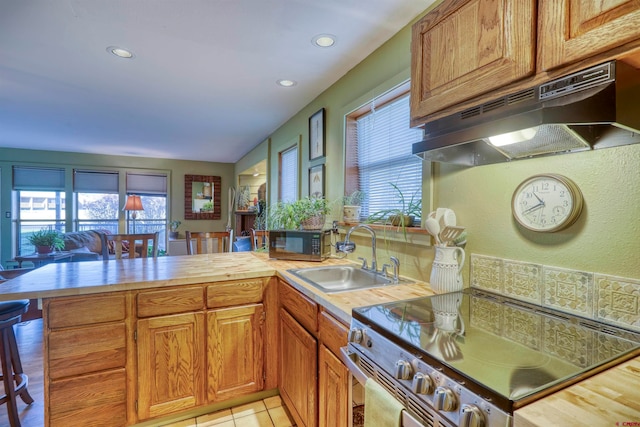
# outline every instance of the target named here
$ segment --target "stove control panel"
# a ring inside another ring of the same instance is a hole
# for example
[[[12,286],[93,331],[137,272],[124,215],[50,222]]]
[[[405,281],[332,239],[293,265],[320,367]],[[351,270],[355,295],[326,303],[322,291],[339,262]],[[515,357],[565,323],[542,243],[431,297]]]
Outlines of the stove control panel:
[[[512,418],[489,401],[473,393],[462,384],[448,377],[441,368],[437,369],[424,361],[421,355],[414,354],[413,350],[406,350],[360,322],[353,318],[349,335],[349,349],[358,354],[367,365],[381,371],[387,379],[406,391],[400,395],[407,395],[427,411],[436,414],[450,423],[464,427],[484,427],[496,425],[509,426]]]

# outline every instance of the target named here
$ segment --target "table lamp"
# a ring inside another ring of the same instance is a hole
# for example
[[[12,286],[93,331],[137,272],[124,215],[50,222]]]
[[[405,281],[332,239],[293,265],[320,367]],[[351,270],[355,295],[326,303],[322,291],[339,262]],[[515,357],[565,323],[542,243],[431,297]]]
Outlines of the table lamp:
[[[141,201],[141,197],[137,195],[128,195],[126,203],[122,211],[131,211],[130,215],[133,220],[133,234],[137,234],[136,233],[135,221],[137,217],[137,211],[143,211],[144,209]]]

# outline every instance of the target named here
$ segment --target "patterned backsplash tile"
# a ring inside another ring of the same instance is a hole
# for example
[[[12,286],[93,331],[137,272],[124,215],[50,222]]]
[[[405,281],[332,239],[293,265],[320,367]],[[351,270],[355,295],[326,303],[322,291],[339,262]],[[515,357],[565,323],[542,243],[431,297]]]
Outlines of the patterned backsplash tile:
[[[640,280],[624,278],[517,261],[476,254],[471,254],[470,271],[470,282],[472,287],[504,295],[523,301],[539,305],[617,326],[640,332]],[[534,343],[528,342],[529,347]]]

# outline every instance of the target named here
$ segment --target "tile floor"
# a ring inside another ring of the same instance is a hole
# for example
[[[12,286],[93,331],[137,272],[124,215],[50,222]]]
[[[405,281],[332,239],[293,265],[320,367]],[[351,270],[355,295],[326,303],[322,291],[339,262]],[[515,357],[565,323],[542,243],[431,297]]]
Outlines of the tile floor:
[[[295,426],[293,419],[284,405],[279,395],[254,402],[194,418],[167,425],[162,427],[270,427],[288,427]]]

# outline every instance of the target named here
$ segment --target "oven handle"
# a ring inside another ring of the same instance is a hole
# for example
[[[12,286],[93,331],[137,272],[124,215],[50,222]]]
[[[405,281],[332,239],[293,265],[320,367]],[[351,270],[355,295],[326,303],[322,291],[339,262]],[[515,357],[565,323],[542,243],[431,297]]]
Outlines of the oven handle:
[[[343,362],[347,367],[348,369],[357,380],[361,384],[364,386],[367,380],[368,376],[361,370],[353,359],[353,358],[358,357],[358,355],[348,350],[348,347],[341,347],[340,350],[340,355]]]
[[[342,347],[340,350],[341,359],[348,369],[358,382],[364,386],[368,378],[368,377],[358,366],[352,358],[359,357],[356,353],[349,351],[347,347]],[[424,425],[404,409],[402,412],[402,427],[426,427]]]

